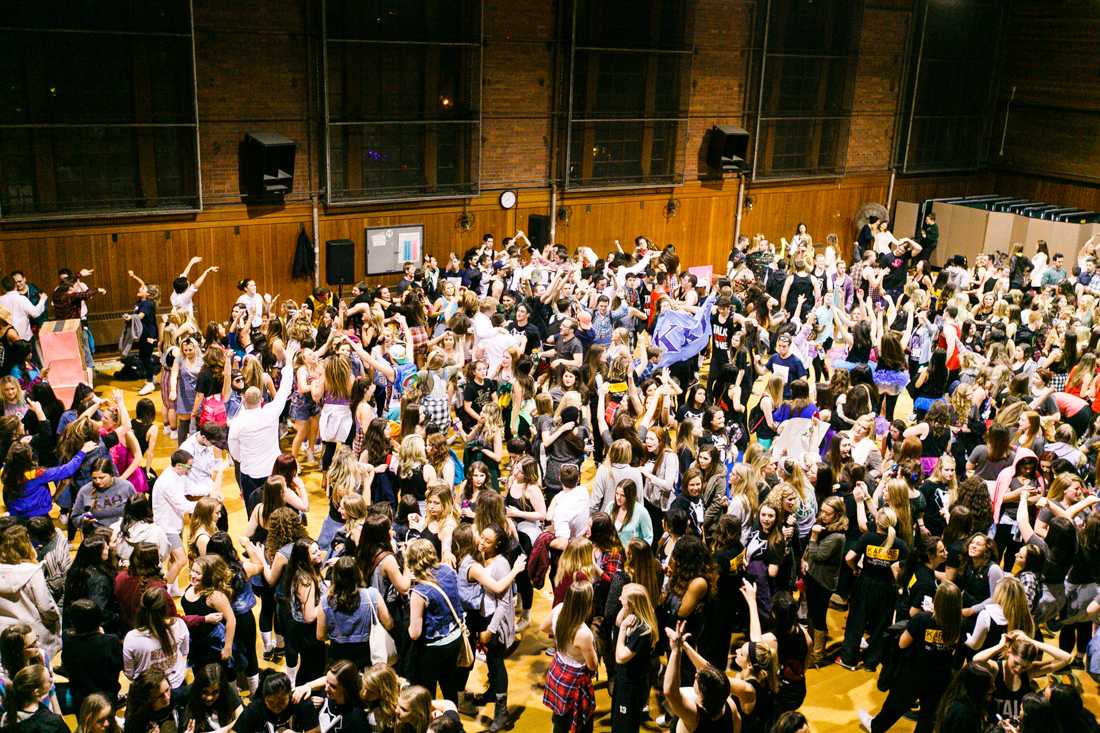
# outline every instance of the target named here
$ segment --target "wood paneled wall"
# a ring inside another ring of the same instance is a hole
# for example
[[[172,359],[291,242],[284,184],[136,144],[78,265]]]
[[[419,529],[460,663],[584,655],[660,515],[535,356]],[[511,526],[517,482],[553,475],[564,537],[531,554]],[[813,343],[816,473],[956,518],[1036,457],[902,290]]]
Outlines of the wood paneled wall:
[[[23,268],[43,288],[52,288],[58,267],[93,268],[89,283],[110,291],[89,303],[92,313],[122,312],[132,307],[136,286],[126,275],[128,269],[162,288],[161,306],[166,306],[171,281],[192,255],[205,258],[193,275],[209,264],[222,268],[208,279],[197,301],[200,322],[224,319],[237,296],[237,280],[254,277],[261,291],[301,300],[313,285],[312,280],[290,278],[295,246],[302,228],[312,238],[312,213],[310,205],[295,204],[280,208],[221,208],[186,221],[133,220],[44,229],[5,229],[0,232],[1,270]],[[721,271],[734,238],[739,181],[732,179],[720,182],[689,182],[673,189],[571,194],[555,197],[554,206],[567,212],[567,218],[556,220],[556,240],[569,247],[588,246],[604,255],[618,238],[628,248],[634,236],[642,234],[659,244],[676,243],[685,264],[711,264]],[[498,240],[528,228],[528,215],[551,213],[551,196],[548,190],[521,189],[516,209],[503,211],[493,191],[465,203],[437,202],[374,210],[319,210],[320,274],[324,283],[326,239],[350,239],[356,243],[355,276],[365,273],[364,230],[369,227],[402,224],[423,224],[427,252],[444,262],[451,251],[460,254],[479,243],[484,233],[493,233]],[[886,202],[889,175],[865,175],[834,180],[745,186],[753,207],[744,209],[741,231],[748,236],[760,232],[774,241],[791,236],[799,222],[805,222],[816,241],[836,232],[844,249],[855,238],[853,219],[859,207],[868,201]],[[933,196],[986,192],[987,183],[959,178],[925,179],[917,183],[895,182],[895,198],[919,200]],[[396,281],[397,275],[365,278],[371,285]],[[472,227],[463,230],[458,223],[463,212],[473,216]],[[675,202],[675,214],[668,212],[669,201]]]
[[[1094,211],[1100,211],[1100,184],[1095,184],[1043,177],[1043,176],[1003,172],[996,175],[996,190],[999,194],[1023,197],[1039,201],[1076,207]]]
[[[845,253],[856,237],[854,218],[861,205],[870,202],[885,204],[889,185],[889,175],[876,175],[847,177],[833,181],[821,181],[775,185],[756,184],[749,187],[746,196],[752,198],[752,207],[743,214],[742,233],[751,235],[761,232],[777,243],[781,236],[791,239],[799,223],[805,223],[815,242],[824,242],[828,233],[836,234]]]
[[[221,270],[208,278],[197,300],[199,320],[224,319],[238,294],[236,282],[253,277],[261,291],[301,299],[312,286],[312,280],[290,278],[298,232],[304,229],[312,240],[312,211],[309,205],[295,204],[280,208],[221,208],[185,221],[126,220],[47,229],[6,229],[0,232],[1,270],[22,269],[43,288],[51,289],[59,267],[95,269],[88,282],[109,292],[90,301],[91,313],[123,312],[132,306],[137,285],[126,276],[129,269],[162,289],[161,305],[166,306],[171,281],[193,255],[205,259],[192,273],[195,277],[206,265],[218,265]],[[723,185],[689,184],[676,189],[604,194],[574,194],[556,200],[568,213],[568,220],[557,220],[557,240],[571,247],[586,245],[601,253],[610,251],[616,238],[627,244],[639,233],[661,243],[677,243],[687,262],[721,264],[726,258],[733,238],[737,183],[730,180]],[[326,240],[350,239],[356,243],[356,278],[365,273],[364,230],[369,227],[403,224],[423,224],[427,253],[445,261],[451,251],[460,254],[479,243],[484,233],[493,233],[498,240],[528,228],[529,214],[550,214],[551,194],[544,190],[522,190],[518,206],[509,212],[500,208],[495,191],[462,203],[442,202],[371,211],[319,210],[320,278],[324,283]],[[396,281],[397,275],[361,278],[372,284]],[[458,221],[464,212],[473,216],[473,226],[464,230]],[[670,194],[679,205],[674,217],[665,213]]]

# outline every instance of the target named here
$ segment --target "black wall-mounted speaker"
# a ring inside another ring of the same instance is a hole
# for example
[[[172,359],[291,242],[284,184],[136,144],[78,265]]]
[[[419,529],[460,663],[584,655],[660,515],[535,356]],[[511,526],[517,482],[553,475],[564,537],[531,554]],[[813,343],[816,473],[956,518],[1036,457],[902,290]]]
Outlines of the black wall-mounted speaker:
[[[239,159],[241,194],[248,200],[259,202],[279,202],[293,190],[293,177],[297,143],[281,134],[265,132],[247,133],[241,145]]]
[[[715,126],[710,129],[707,159],[708,165],[712,168],[723,173],[746,171],[749,167],[747,160],[749,137],[749,133],[741,127],[731,126]]]

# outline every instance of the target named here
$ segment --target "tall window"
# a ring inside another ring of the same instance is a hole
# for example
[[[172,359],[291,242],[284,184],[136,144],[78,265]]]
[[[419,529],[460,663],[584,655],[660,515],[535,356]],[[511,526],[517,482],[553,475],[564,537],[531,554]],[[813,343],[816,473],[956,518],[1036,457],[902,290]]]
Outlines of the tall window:
[[[806,176],[841,175],[844,169],[852,108],[862,6],[860,0],[764,0],[759,7],[757,36],[762,47],[754,72],[759,93],[753,175],[757,178],[782,178]]]
[[[1002,3],[997,0],[923,0],[918,9],[918,34],[914,50],[902,132],[899,138],[899,155],[904,173],[977,169],[981,166],[988,143],[989,123],[993,101],[997,48],[1002,16]]]
[[[192,23],[189,0],[144,0],[138,3],[13,3],[5,9],[4,30],[0,31],[0,188],[0,216],[7,219],[171,211],[194,211],[200,208]]]
[[[328,193],[330,203],[464,196],[478,193],[480,130],[481,39],[481,3],[477,0],[326,0],[325,5],[325,69]]]
[[[565,187],[570,188],[673,184],[683,182],[685,124],[692,53],[688,28],[693,4],[682,0],[574,0],[570,19],[570,93],[567,99]]]

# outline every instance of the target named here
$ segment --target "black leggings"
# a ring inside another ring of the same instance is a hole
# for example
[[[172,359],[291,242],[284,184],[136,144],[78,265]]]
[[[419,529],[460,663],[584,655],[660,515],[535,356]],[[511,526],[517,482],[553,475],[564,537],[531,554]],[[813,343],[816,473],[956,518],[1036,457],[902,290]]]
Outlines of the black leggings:
[[[1075,646],[1077,654],[1084,654],[1089,642],[1092,637],[1092,621],[1085,621],[1062,626],[1059,632],[1059,648],[1067,652],[1074,652]]]
[[[1001,559],[1011,567],[1016,553],[1024,543],[1013,538],[1014,528],[1012,525],[1004,524],[996,524],[995,543],[1001,555]],[[1015,511],[1011,511],[1009,516],[1015,516]]]
[[[142,369],[144,378],[148,382],[154,382],[156,375],[157,360],[154,355],[156,344],[147,338],[143,337],[139,340],[138,351],[138,356]]]
[[[552,714],[553,733],[568,733],[572,728],[573,720],[573,716]],[[578,726],[579,733],[592,733],[594,724],[593,715],[590,714],[588,719],[584,725]]]
[[[895,411],[899,395],[884,394],[885,416],[888,421],[892,421],[894,418]]]
[[[269,586],[254,586],[254,592],[260,600],[259,630],[264,633],[269,633],[276,629],[276,609],[277,605],[274,595],[274,589]],[[278,628],[279,633],[282,633],[282,629]]]
[[[937,709],[946,686],[943,676],[932,674],[924,679],[910,672],[894,682],[881,710],[872,720],[871,733],[885,733],[907,712],[911,709],[913,703],[919,700],[920,705],[915,733],[932,733]]]
[[[259,671],[257,645],[257,627],[255,615],[251,610],[236,615],[236,628],[234,643],[237,652],[245,661],[245,667],[243,673],[247,676],[257,675]]]
[[[426,646],[421,639],[414,642],[412,651],[416,658],[410,676],[410,683],[425,687],[434,698],[437,684],[444,698],[452,702],[457,702],[460,680],[465,680],[469,674],[469,669],[460,668],[457,663],[462,638],[460,637],[444,645],[438,646]]]
[[[804,585],[806,593],[808,613],[811,629],[815,631],[827,631],[827,613],[830,599],[832,592],[822,585],[811,576],[807,574],[804,578]]]
[[[506,696],[508,691],[508,675],[505,660],[508,651],[495,635],[486,646],[485,654],[488,677],[488,692],[495,696]]]
[[[869,644],[863,655],[864,665],[873,669],[881,660],[885,632],[893,622],[894,604],[897,590],[890,584],[868,579],[862,576],[857,579],[855,588],[850,599],[850,605],[840,657],[849,665],[854,665],[860,657],[860,644],[865,632],[868,632]]]
[[[1086,404],[1074,415],[1065,417],[1064,421],[1072,426],[1077,436],[1083,436],[1088,430],[1091,424],[1093,416],[1091,408]]]

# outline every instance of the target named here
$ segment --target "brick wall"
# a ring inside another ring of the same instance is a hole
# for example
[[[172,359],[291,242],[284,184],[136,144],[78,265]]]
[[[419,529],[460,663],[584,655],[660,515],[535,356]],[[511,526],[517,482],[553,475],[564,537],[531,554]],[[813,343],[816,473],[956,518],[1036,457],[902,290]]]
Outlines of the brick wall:
[[[323,186],[323,146],[318,65],[320,61],[319,3],[302,0],[283,2],[194,0],[195,40],[204,201],[209,207],[239,203],[237,158],[239,142],[250,129],[279,132],[299,142],[294,200],[303,200]],[[484,46],[482,82],[482,142],[480,172],[482,188],[548,187],[552,168],[555,95],[557,6],[553,0],[483,0]],[[704,164],[702,147],[707,129],[716,124],[748,125],[745,100],[753,54],[752,25],[758,0],[696,0],[693,30],[695,47],[684,151],[686,180],[697,179]],[[910,12],[907,3],[877,0],[865,13],[856,83],[856,109],[848,145],[847,167],[855,173],[880,172],[888,169],[893,142],[894,117]]]
[[[864,11],[860,39],[860,46],[855,83],[854,107],[847,151],[847,171],[852,172],[882,171],[889,168],[894,147],[895,123],[911,17],[911,7],[869,6]]]
[[[219,0],[194,0],[196,76],[201,147],[200,151],[204,205],[239,204],[238,149],[247,131],[278,132],[300,143],[295,163],[295,192],[291,199],[308,200],[311,181],[317,187],[322,155],[309,121],[315,106],[311,101],[309,64],[305,0],[288,0],[276,3],[263,0],[236,0],[230,4]]]

